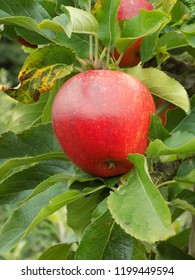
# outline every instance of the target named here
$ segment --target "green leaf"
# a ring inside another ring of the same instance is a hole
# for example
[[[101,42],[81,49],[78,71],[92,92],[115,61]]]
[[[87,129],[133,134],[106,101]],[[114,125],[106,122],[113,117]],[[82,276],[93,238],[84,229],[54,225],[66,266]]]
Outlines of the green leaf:
[[[67,190],[66,173],[63,178],[66,180],[62,181],[61,175],[58,179],[56,178],[55,182],[49,178],[51,181],[48,188],[48,181],[47,184],[47,189],[44,189],[44,191],[38,193],[38,194],[27,200],[19,207],[15,210],[6,223],[3,227],[0,233],[0,253],[6,252],[10,250],[15,247],[17,243],[21,240],[21,238],[32,230],[32,228],[62,207],[75,200],[92,193],[97,191],[101,188],[105,188],[103,186],[95,189],[91,188],[85,190],[81,192],[73,190],[69,191]]]
[[[44,18],[50,18],[50,16],[44,8],[38,2],[33,0],[32,1],[20,0],[21,1],[13,0],[4,1],[2,0],[0,2],[0,24],[8,25],[8,26],[12,25],[15,29],[15,36],[21,36],[31,43],[41,44],[48,43],[48,40],[45,39],[43,34],[38,27],[38,23],[44,20]]]
[[[194,121],[195,123],[195,96],[193,96],[190,101],[191,105],[191,110],[189,114],[187,115],[182,111],[178,108],[167,112],[167,118],[166,127],[169,131],[173,132],[180,131],[187,131],[192,133],[195,134]]]
[[[89,56],[89,35],[87,34],[72,33],[71,37],[70,38],[66,35],[64,31],[60,29],[54,30],[52,32],[48,32],[48,30],[44,30],[43,28],[42,32],[43,31],[46,38],[59,45],[64,46],[65,46],[71,49],[81,58],[87,59]],[[46,23],[44,26],[45,29],[50,29],[54,28],[54,26],[52,22],[52,26],[49,22],[48,25]]]
[[[150,68],[144,69],[140,67],[142,66],[138,66],[125,70],[125,71],[134,76],[146,84],[151,93],[166,100],[182,109],[186,112],[189,112],[190,108],[190,104],[189,99],[187,93],[185,89],[179,82],[165,74],[164,72],[158,69],[154,68]],[[161,81],[160,83],[158,82]]]
[[[15,173],[22,169],[26,168],[26,166],[41,162],[41,161],[50,160],[57,160],[57,159],[66,161],[67,160],[63,153],[59,153],[55,152],[57,153],[51,153],[43,154],[39,156],[29,157],[21,158],[17,158],[8,160],[1,165],[0,168],[0,179],[4,179],[9,176],[10,176]]]
[[[38,22],[42,21],[45,18],[49,18],[49,14],[46,11],[37,1],[33,0],[29,1],[23,0],[17,1],[19,0],[6,0],[6,3],[4,0],[0,0],[0,18],[11,18],[15,16],[20,17],[28,17],[30,21],[32,19],[33,19]],[[25,28],[25,23],[24,26]]]
[[[18,134],[14,134],[13,132],[8,132],[3,134],[0,139],[0,178],[6,178],[7,175],[10,175],[15,172],[23,166],[26,167],[26,165],[50,159],[52,160],[57,159],[61,159],[66,160],[66,158],[60,147],[54,134],[53,129],[51,123],[48,124],[40,125],[33,127]]]
[[[162,7],[163,11],[169,14],[170,14],[177,1],[178,0],[172,0],[168,1],[162,1]]]
[[[56,34],[51,33],[50,35],[50,39],[55,40],[57,34],[63,33],[69,38],[71,38],[72,34],[72,33],[85,34],[97,34],[99,25],[95,18],[88,12],[83,10],[72,7],[70,7],[62,5],[61,9],[64,13],[60,15],[53,18],[53,20],[47,19],[43,21],[39,24],[39,28],[44,32],[44,29],[47,30],[55,32]]]
[[[41,119],[42,123],[45,123],[52,122],[52,109],[53,101],[56,95],[56,94],[60,88],[70,77],[71,76],[68,76],[63,79],[57,80],[54,87],[52,88],[48,94],[47,102],[42,113]]]
[[[99,203],[96,208],[93,212],[92,217],[93,220],[98,218],[106,212],[108,207],[107,206],[107,197]]]
[[[166,204],[166,203],[149,176],[144,156],[136,154],[134,155],[129,155],[129,159],[135,166],[135,170],[131,172],[131,173],[125,186],[122,186],[118,191],[111,193],[108,199],[108,206],[114,219],[126,232],[130,234],[134,237],[141,240],[146,241],[150,243],[161,240],[166,237],[166,235],[170,233],[171,217],[169,209]]]
[[[17,100],[24,103],[32,103],[38,100],[41,93],[47,92],[54,87],[57,79],[61,79],[70,74],[73,70],[73,65],[76,60],[75,55],[72,50],[62,46],[50,45],[36,50],[28,57],[23,66],[19,74],[19,81],[22,84],[15,88],[6,90],[5,93]],[[55,56],[53,55],[55,52]]]
[[[126,50],[127,46],[133,42],[132,40],[134,40],[154,33],[161,29],[162,27],[170,21],[170,17],[168,15],[161,11],[153,10],[154,11],[141,10],[139,14],[136,16],[130,19],[128,19],[121,21],[120,25],[122,30],[121,38],[117,40],[116,45],[117,49],[120,53]]]
[[[170,205],[177,208],[180,208],[191,213],[193,215],[195,215],[195,192],[187,189],[183,189],[179,194],[178,193],[174,200],[170,202]]]
[[[189,238],[191,229],[190,228],[186,228],[188,229],[185,229],[177,234],[173,236],[172,236],[167,240],[169,244],[171,244],[179,248],[187,248],[189,244]]]
[[[59,29],[60,27],[66,34],[70,39],[73,29],[71,22],[70,14],[67,11],[67,14],[62,14],[53,18],[53,21],[59,25]],[[43,28],[45,27],[41,24],[41,25]],[[44,21],[43,22],[44,24]],[[57,25],[56,26],[57,28]]]
[[[34,190],[27,198],[25,201],[25,202],[38,194],[46,190],[51,186],[59,182],[67,181],[68,182],[68,186],[69,188],[74,181],[85,183],[84,184],[84,188],[80,188],[77,190],[81,191],[86,189],[87,183],[88,182],[90,182],[92,184],[89,186],[95,188],[103,185],[101,181],[99,181],[97,186],[94,182],[96,179],[96,178],[91,176],[84,172],[80,172],[80,171],[77,167],[72,164],[70,164],[66,166],[66,168],[61,173],[51,176],[47,179],[40,183]],[[73,187],[72,190],[75,190]]]
[[[195,150],[195,135],[191,133],[178,131],[178,132],[173,133],[171,136],[164,140],[164,142],[158,139],[155,140],[150,143],[146,151],[146,154],[151,157],[158,157],[162,155],[180,155],[193,154]]]
[[[91,0],[78,0],[79,4],[81,5],[86,9],[84,10],[90,11],[91,7]]]
[[[57,14],[61,14],[62,13],[61,6],[62,5],[76,7],[78,5],[79,5],[80,0],[74,1],[76,0],[57,0],[57,6],[56,10]],[[82,0],[84,1],[86,0]]]
[[[81,237],[83,233],[83,232],[90,222],[91,222],[92,214],[98,203],[100,203],[101,199],[101,192],[97,192],[89,196],[83,197],[71,203],[67,206],[67,222],[68,226],[72,228],[76,234],[78,239],[79,241]]]
[[[26,130],[20,133],[16,134],[10,131],[3,134],[0,139],[0,159],[23,158],[32,157],[37,156],[42,154],[60,152],[62,151],[60,147],[54,134],[52,124],[48,123],[49,124],[41,124]]]
[[[55,197],[48,202],[50,203],[41,209],[41,210],[29,226],[27,230],[27,233],[35,226],[42,221],[59,209],[64,206],[69,204],[70,203],[87,195],[89,195],[98,191],[105,188],[104,186],[98,186],[100,187],[91,188],[87,188],[81,191],[71,190],[56,197]],[[31,198],[30,200],[25,203],[27,204],[31,202]],[[67,177],[66,175],[63,177]],[[43,192],[40,193],[40,194],[41,195]],[[34,196],[35,198],[37,197],[35,196]]]
[[[147,260],[147,251],[143,244],[136,239],[133,239],[133,249],[132,260]]]
[[[178,31],[170,31],[161,36],[158,40],[157,44],[156,49],[160,48],[164,46],[166,46],[166,49],[169,50],[170,50],[182,47],[188,46],[188,43],[184,35]]]
[[[102,41],[103,45],[107,47],[109,49],[115,46],[115,43],[120,34],[119,31],[119,25],[117,20],[117,16],[119,3],[121,1],[117,0],[113,1],[109,0],[102,0],[100,4],[99,2],[93,11],[94,16],[97,20],[99,24],[98,38]]]
[[[176,126],[173,131],[175,132],[178,131],[187,131],[191,133],[195,134],[195,124],[194,126],[195,120],[195,105],[194,107],[187,116],[186,115],[179,124],[179,125]]]
[[[61,8],[61,10],[67,14],[67,12],[70,16],[70,20],[72,25],[72,32],[76,33],[89,34],[97,34],[99,26],[98,22],[97,21],[92,14],[86,11],[69,6],[70,7],[62,5]]]
[[[78,260],[126,260],[131,259],[133,242],[131,237],[122,230],[115,222],[112,218],[109,211],[106,211],[89,225],[85,231],[82,238],[75,255],[75,259]]]
[[[36,126],[42,122],[42,115],[48,99],[50,95],[49,93],[41,95],[39,101],[35,103],[29,104],[25,104],[18,102],[14,109],[12,113],[12,117],[9,123],[8,124],[8,129],[6,130],[10,130],[13,132],[18,133],[26,129],[28,129],[32,126]]]
[[[163,1],[162,5],[162,9],[165,14],[166,16],[167,14],[167,21],[165,18],[165,21],[160,24],[159,28],[155,32],[144,37],[144,38],[141,45],[141,58],[142,64],[143,64],[151,59],[156,55],[157,63],[159,65],[167,59],[170,55],[167,53],[165,45],[159,46],[157,46],[159,39],[159,37],[161,38],[160,34],[163,29],[171,19],[170,14],[171,11],[176,1],[177,0],[173,0],[168,2],[167,1]],[[158,10],[154,11],[157,12],[157,11]]]
[[[46,94],[42,94],[41,93],[40,98],[36,103],[26,104],[25,104],[18,102],[12,113],[12,117],[9,123],[8,124],[8,129],[6,130],[10,130],[13,132],[17,133],[30,128],[31,126],[35,126],[38,124],[51,122],[51,111],[54,98],[58,90],[69,77],[69,76],[63,79],[57,80],[56,81],[55,86]]]
[[[29,196],[33,189],[43,181],[48,183],[48,187],[50,186],[48,181],[45,179],[53,178],[53,175],[60,173],[65,173],[69,171],[72,164],[68,162],[63,161],[54,161],[46,161],[35,165],[20,171],[10,176],[0,183],[0,205],[9,204],[14,205],[25,199]]]
[[[47,12],[52,18],[56,15],[57,1],[55,0],[38,0],[38,1],[41,5]]]
[[[171,12],[172,20],[173,22],[177,24],[180,23],[180,22],[184,15],[189,13],[189,9],[182,3],[183,0],[179,1],[177,1],[173,8]],[[183,24],[183,21],[182,22]]]
[[[146,62],[153,58],[155,55],[156,54],[157,63],[159,63],[157,54],[158,54],[160,47],[156,52],[156,45],[158,41],[160,31],[162,28],[159,30],[158,30],[155,32],[144,37],[141,45],[141,49],[140,49],[142,65]],[[163,54],[163,58],[164,60],[164,56]],[[161,55],[162,57],[162,54]]]
[[[20,241],[24,234],[26,230],[34,219],[38,214],[43,207],[48,204],[51,199],[56,196],[64,192],[65,188],[64,184],[60,183],[53,186],[44,192],[40,194],[33,198],[27,203],[15,210],[3,227],[0,233],[0,253],[6,252],[11,250]]]
[[[166,112],[166,123],[165,127],[169,132],[173,132],[178,126],[182,121],[182,120],[188,116],[182,109],[178,108],[175,108]]]
[[[51,40],[48,40],[38,27],[38,24],[37,26],[37,30],[33,30],[25,29],[21,27],[17,26],[16,28],[14,25],[14,29],[16,32],[17,37],[21,37],[26,40],[26,41],[30,43],[38,46],[39,45],[43,45],[50,44],[51,42]],[[28,21],[28,18],[27,19]]]
[[[191,184],[195,184],[195,158],[193,157],[191,158],[189,158],[182,162],[182,163],[179,168],[177,172],[176,179],[177,180],[183,182],[189,183]]]
[[[195,48],[195,23],[187,25],[184,26],[180,29],[181,31],[185,36],[190,46],[193,46],[191,47]]]
[[[157,115],[153,114],[152,115],[149,131],[148,136],[150,140],[151,141],[156,139],[160,139],[163,140],[170,136],[170,133],[163,127],[161,119],[157,116]]]
[[[39,260],[72,260],[74,256],[74,254],[71,248],[72,244],[58,244],[51,247],[44,252],[43,253],[39,258]]]
[[[125,37],[136,38],[143,37],[152,33],[156,32],[161,26],[165,22],[169,22],[170,18],[167,14],[161,11],[157,10],[148,11],[146,10],[141,10],[139,14],[136,16],[130,19],[128,19],[121,21],[122,30],[122,34],[121,37]]]
[[[1,18],[0,19],[0,23],[3,24],[15,25],[16,26],[25,28],[31,31],[38,32],[36,33],[41,33],[38,28],[38,25],[36,21],[32,18],[27,17],[23,16],[7,16],[9,17]]]
[[[158,259],[161,260],[194,260],[194,258],[186,253],[175,246],[165,241],[164,241],[160,243],[159,244],[157,247],[158,255]]]
[[[61,15],[54,17],[52,20],[48,19],[43,20],[39,25],[39,27],[45,35],[49,35],[51,40],[55,38],[55,33],[52,32],[64,32],[67,36],[69,39],[72,33],[72,26],[70,22],[70,16],[69,16],[65,14],[61,14]],[[46,30],[53,31],[49,33],[47,32],[46,31]]]

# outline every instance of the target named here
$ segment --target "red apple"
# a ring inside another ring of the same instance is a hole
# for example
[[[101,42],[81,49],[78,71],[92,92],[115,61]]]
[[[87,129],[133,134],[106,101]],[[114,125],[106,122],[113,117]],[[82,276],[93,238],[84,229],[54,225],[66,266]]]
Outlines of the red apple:
[[[69,79],[59,90],[54,100],[52,108],[52,120],[55,133],[58,140],[62,148],[71,161],[86,172],[95,176],[106,177],[122,174],[131,169],[132,165],[127,158],[129,153],[138,153],[143,154],[148,146],[148,140],[147,135],[150,122],[150,112],[155,113],[155,106],[152,95],[144,84],[132,76],[122,72],[110,70],[88,70],[88,71],[80,73]]]
[[[18,37],[17,40],[18,42],[24,46],[32,48],[37,48],[37,45],[31,43],[27,41],[23,38],[22,37]]]
[[[153,10],[153,6],[146,0],[121,0],[120,3],[118,11],[118,21],[124,20],[125,19],[129,19],[135,16],[139,13],[141,9],[149,10]],[[119,65],[121,67],[132,67],[137,65],[140,61],[140,49],[143,38],[141,38],[136,41],[130,46],[127,49],[124,53]],[[119,54],[115,49],[114,55],[115,59],[119,59]]]
[[[166,115],[167,111],[168,111],[174,108],[174,106],[175,105],[171,104],[169,105],[160,113],[157,115],[161,118],[163,127],[166,123],[166,118],[167,120]],[[165,100],[161,98],[159,98],[158,105],[158,107],[163,105],[164,103],[165,105],[166,100]]]

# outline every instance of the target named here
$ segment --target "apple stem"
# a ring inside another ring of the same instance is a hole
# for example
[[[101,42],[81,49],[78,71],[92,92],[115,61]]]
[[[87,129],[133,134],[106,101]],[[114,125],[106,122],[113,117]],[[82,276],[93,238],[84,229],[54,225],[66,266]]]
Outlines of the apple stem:
[[[115,163],[111,160],[106,160],[105,163],[108,164],[108,169],[112,169],[115,168]]]
[[[107,51],[107,49],[108,48],[104,47],[102,52],[100,56],[100,62],[102,63]]]
[[[108,69],[110,57],[110,48],[108,48],[107,51],[107,56],[105,69]]]
[[[97,55],[98,51],[97,42],[96,43],[97,37],[96,39],[97,35],[95,34],[91,35],[89,37],[89,59],[92,64],[94,62],[94,67],[95,69],[95,65],[97,64]],[[93,53],[93,35],[95,39],[95,59],[94,61]],[[91,0],[88,0],[88,12],[91,13]]]
[[[95,43],[95,54],[94,65],[94,69],[98,69],[98,55],[99,51],[98,53],[99,46],[99,42],[98,37],[95,33],[94,35]]]
[[[82,66],[83,67],[85,68],[87,64],[88,63],[84,60],[78,57],[76,57],[77,60]]]
[[[89,58],[91,63],[93,63],[93,37],[91,34],[89,37]]]
[[[117,66],[119,65],[124,54],[124,52],[122,52],[119,57],[118,59],[115,63],[116,67]]]
[[[88,12],[91,12],[92,3],[91,2],[93,1],[89,0],[88,1],[88,5],[89,9]]]

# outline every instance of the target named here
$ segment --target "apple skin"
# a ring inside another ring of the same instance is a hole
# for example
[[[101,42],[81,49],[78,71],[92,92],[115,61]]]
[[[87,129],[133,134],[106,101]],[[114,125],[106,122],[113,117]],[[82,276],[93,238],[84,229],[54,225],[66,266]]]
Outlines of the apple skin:
[[[149,10],[153,10],[153,6],[146,0],[121,0],[119,5],[118,14],[118,18],[117,16],[118,21],[129,19],[139,14],[140,10],[142,9]],[[141,38],[136,41],[130,46],[127,49],[124,53],[119,65],[121,68],[130,67],[136,66],[140,61],[140,49],[143,38]],[[115,50],[114,52],[114,56],[116,60],[120,57],[119,53]]]
[[[141,9],[150,10],[154,9],[153,8],[152,4],[149,3],[148,0],[121,0],[119,5],[118,14],[118,21],[131,18],[135,16],[139,13]]]
[[[161,118],[162,122],[162,125],[165,126],[167,119],[166,115],[167,111],[168,111],[174,108],[174,105],[172,104],[170,104],[166,109],[159,114],[157,115]],[[167,101],[161,98],[159,98],[158,105],[159,106],[163,105],[163,104]]]
[[[152,95],[143,83],[130,75],[122,72],[111,70],[89,70],[78,74],[68,80],[59,90],[54,100],[52,108],[52,121],[55,134],[64,152],[73,163],[83,170],[92,175],[102,177],[109,177],[125,173],[131,169],[132,163],[127,159],[128,153],[138,153],[143,154],[148,146],[148,130],[150,122],[150,112],[156,113],[155,104]]]
[[[120,67],[122,68],[126,68],[136,66],[140,61],[140,50],[141,44],[143,39],[141,38],[137,39],[132,45],[128,47],[126,51],[124,53],[119,64]],[[115,48],[114,52],[114,56],[117,61],[120,55]]]
[[[37,48],[38,46],[27,41],[23,38],[22,37],[18,37],[17,40],[18,42],[24,46],[32,48]]]

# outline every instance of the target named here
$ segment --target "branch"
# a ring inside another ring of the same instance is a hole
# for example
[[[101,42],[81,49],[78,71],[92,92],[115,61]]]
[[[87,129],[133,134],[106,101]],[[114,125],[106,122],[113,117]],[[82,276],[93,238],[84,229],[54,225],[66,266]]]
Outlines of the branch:
[[[150,172],[150,175],[154,183],[155,184],[157,185],[172,181],[176,175],[178,169],[181,163],[181,160],[176,160],[172,162],[160,163],[155,163],[153,167],[153,172]]]

